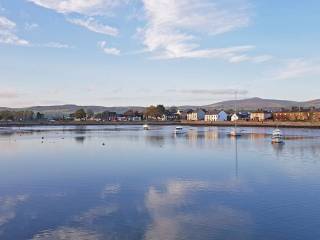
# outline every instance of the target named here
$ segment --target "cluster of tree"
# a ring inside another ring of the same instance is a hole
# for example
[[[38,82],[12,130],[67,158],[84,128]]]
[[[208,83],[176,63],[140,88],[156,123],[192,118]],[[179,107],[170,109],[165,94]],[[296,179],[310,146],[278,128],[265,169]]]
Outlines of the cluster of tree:
[[[34,119],[34,112],[32,111],[9,111],[5,110],[7,111],[1,111],[0,114],[0,120],[7,121],[30,121]]]
[[[164,113],[165,115],[166,110],[164,106],[162,105],[158,105],[156,106],[152,105],[148,107],[145,111],[144,115],[148,118],[157,118],[163,116]]]

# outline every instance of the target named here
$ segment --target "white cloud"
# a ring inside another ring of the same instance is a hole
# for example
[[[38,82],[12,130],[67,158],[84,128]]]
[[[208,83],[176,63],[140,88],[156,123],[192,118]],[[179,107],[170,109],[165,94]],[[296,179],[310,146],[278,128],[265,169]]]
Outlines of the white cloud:
[[[43,45],[44,47],[53,48],[63,49],[72,48],[72,47],[67,44],[62,43],[58,42],[50,42],[48,43],[47,43]]]
[[[100,41],[102,42],[98,42],[98,47],[102,49],[104,53],[111,55],[114,55],[119,56],[120,54],[120,50],[116,48],[111,48],[107,47],[107,45],[106,41]]]
[[[108,15],[109,11],[114,8],[128,1],[129,0],[28,0],[31,2],[39,6],[50,9],[63,14],[76,13],[89,16],[98,15]]]
[[[31,31],[39,27],[40,26],[36,23],[25,23],[25,26],[24,27],[26,31]]]
[[[115,28],[107,25],[102,24],[96,21],[94,18],[91,17],[84,20],[79,18],[69,18],[68,20],[69,22],[83,27],[91,31],[102,34],[113,36],[117,36],[118,34],[118,29]]]
[[[280,67],[282,68],[280,69],[273,74],[273,79],[281,80],[292,79],[296,79],[306,77],[315,76],[319,76],[320,74],[320,65],[319,61],[302,59],[292,59],[285,61],[285,65]]]
[[[26,46],[29,45],[29,42],[25,40],[18,37],[15,32],[16,32],[16,24],[12,21],[6,18],[7,17],[0,16],[0,43],[7,44],[22,46]]]
[[[225,48],[201,49],[199,42],[202,35],[217,35],[232,31],[249,25],[250,21],[250,14],[246,3],[242,0],[239,5],[234,1],[228,4],[223,4],[221,0],[213,2],[208,0],[143,0],[144,8],[147,21],[147,26],[143,29],[138,29],[138,35],[143,39],[143,43],[146,47],[146,50],[155,54],[155,58],[165,59],[180,58],[210,58],[223,59],[233,63],[245,61],[260,62],[268,60],[270,57],[265,56],[251,57],[244,54],[255,47],[250,45],[229,47]]]

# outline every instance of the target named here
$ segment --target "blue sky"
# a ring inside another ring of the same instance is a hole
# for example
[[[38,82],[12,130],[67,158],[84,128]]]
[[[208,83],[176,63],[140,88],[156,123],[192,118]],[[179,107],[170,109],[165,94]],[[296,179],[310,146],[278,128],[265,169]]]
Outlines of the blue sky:
[[[47,105],[72,103],[86,105],[122,106],[133,105],[143,106],[162,103],[166,105],[207,104],[233,98],[233,91],[238,91],[241,98],[256,97],[298,100],[307,100],[319,98],[320,78],[320,50],[319,46],[320,2],[316,0],[301,1],[281,0],[126,0],[0,0],[0,106],[20,107],[34,105]]]

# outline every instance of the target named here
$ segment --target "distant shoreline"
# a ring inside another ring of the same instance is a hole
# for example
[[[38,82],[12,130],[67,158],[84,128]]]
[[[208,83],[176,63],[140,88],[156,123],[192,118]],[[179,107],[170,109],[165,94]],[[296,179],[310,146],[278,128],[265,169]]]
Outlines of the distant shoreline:
[[[154,121],[124,122],[117,121],[113,122],[96,122],[92,121],[76,122],[68,122],[59,121],[55,122],[0,122],[0,127],[4,128],[7,127],[16,127],[49,126],[99,126],[122,125],[141,125],[145,124],[154,125],[166,126],[170,125],[174,126],[176,125],[191,126],[213,126],[230,127],[234,126],[234,122],[227,121],[223,122],[216,122],[194,121],[174,121],[176,122],[168,121]],[[274,127],[287,128],[301,128],[320,129],[320,122],[278,122],[268,121],[262,122],[242,121],[238,121],[237,124],[240,127]]]

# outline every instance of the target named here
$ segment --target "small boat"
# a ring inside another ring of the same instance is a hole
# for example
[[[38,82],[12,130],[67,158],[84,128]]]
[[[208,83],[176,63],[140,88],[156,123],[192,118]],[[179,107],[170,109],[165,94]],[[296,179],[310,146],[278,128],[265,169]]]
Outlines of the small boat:
[[[242,135],[241,132],[238,131],[237,128],[234,128],[234,129],[230,131],[229,136],[234,137],[240,137]]]
[[[144,130],[149,130],[150,128],[148,124],[144,124],[143,127]]]
[[[174,129],[174,133],[177,134],[183,134],[187,132],[182,128],[184,127],[178,126]]]
[[[284,140],[281,130],[277,128],[278,129],[275,129],[272,133],[272,143],[275,144],[279,144],[284,143]]]

